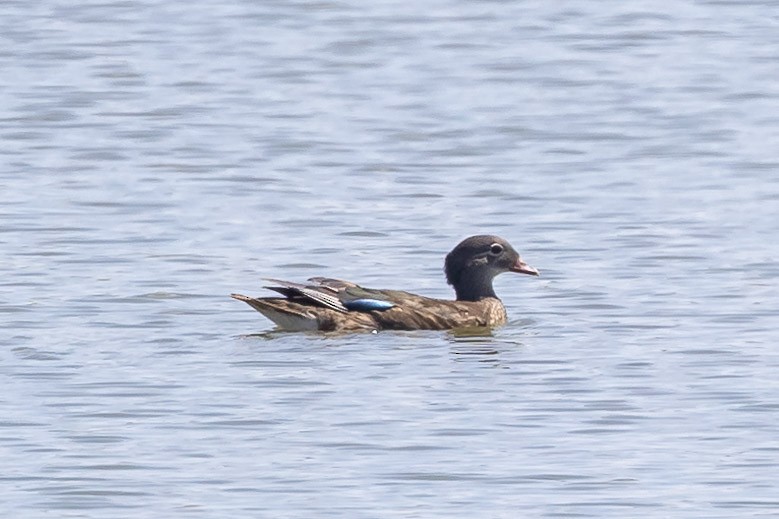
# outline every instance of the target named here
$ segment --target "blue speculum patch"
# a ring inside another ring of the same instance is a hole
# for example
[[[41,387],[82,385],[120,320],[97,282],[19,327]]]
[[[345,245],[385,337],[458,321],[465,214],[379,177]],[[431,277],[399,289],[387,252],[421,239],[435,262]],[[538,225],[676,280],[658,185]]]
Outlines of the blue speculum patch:
[[[357,299],[343,303],[348,310],[357,311],[363,311],[386,310],[395,306],[394,304],[386,301],[374,299]]]

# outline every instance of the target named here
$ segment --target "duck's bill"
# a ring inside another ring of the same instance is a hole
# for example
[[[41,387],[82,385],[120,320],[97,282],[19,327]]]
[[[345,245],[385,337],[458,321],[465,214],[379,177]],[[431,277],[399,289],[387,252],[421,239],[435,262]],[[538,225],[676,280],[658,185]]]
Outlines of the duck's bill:
[[[509,269],[513,272],[531,275],[538,276],[540,275],[540,272],[536,269],[527,264],[520,259]]]

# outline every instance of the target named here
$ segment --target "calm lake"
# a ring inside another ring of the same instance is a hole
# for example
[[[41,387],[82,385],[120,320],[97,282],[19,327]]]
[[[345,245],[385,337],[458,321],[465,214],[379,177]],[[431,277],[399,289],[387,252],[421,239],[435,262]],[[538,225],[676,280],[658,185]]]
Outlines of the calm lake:
[[[772,3],[730,0],[654,2],[341,1],[7,0],[0,3],[0,365],[0,516],[11,518],[507,518],[759,518],[779,516],[779,13]],[[452,297],[442,272],[444,255],[463,237],[484,232],[507,238],[543,276],[500,276],[495,286],[510,315],[508,325],[480,335],[413,332],[328,336],[274,332],[272,323],[228,294],[265,295],[262,277],[300,280],[319,275],[348,279],[369,287],[404,289],[435,297]]]

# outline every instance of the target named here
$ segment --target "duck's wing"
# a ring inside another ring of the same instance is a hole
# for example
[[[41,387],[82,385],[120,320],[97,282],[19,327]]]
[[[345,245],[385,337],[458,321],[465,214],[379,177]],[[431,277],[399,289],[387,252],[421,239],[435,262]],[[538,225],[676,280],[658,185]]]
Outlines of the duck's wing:
[[[265,278],[265,280],[275,284],[263,287],[277,292],[283,295],[288,299],[295,300],[303,299],[326,307],[344,313],[349,311],[343,304],[338,296],[338,292],[320,284],[308,285],[292,282],[270,278]]]
[[[275,284],[264,287],[284,295],[288,299],[304,304],[308,301],[343,313],[356,312],[383,311],[396,305],[382,296],[381,292],[363,288],[351,282],[332,278],[316,277],[308,280],[311,284],[304,284],[275,279],[265,279]]]

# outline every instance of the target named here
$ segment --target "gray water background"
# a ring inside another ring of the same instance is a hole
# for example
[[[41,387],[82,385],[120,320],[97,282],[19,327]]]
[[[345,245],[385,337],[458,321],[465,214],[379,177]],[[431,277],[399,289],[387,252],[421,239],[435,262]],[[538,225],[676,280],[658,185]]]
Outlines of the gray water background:
[[[0,14],[0,516],[9,518],[240,517],[306,518],[547,517],[779,517],[779,232],[779,9],[776,3],[741,1],[622,2],[310,1],[2,1]],[[261,295],[262,275],[300,280],[318,274],[449,298],[441,268],[444,255],[460,238],[485,231],[508,238],[543,277],[503,276],[496,282],[511,322],[483,337],[424,332],[331,336],[275,333],[262,316],[226,296],[233,291]]]

